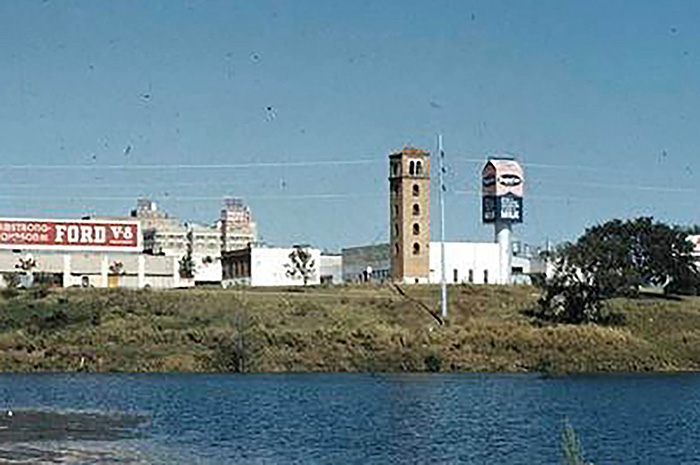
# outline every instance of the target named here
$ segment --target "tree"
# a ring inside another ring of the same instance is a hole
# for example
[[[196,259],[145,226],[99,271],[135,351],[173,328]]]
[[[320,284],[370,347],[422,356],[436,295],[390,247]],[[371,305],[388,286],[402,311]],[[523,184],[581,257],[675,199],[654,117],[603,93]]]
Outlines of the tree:
[[[686,232],[677,227],[672,227],[647,217],[624,221],[616,219],[590,228],[574,243],[566,243],[555,252],[555,275],[545,284],[545,294],[540,301],[539,316],[550,320],[575,323],[604,322],[611,316],[603,313],[601,303],[604,299],[617,296],[636,296],[641,286],[649,285],[663,287],[666,292],[695,292],[699,287],[700,280],[694,260],[692,244],[688,241]]]
[[[15,268],[21,270],[21,274],[19,276],[19,283],[20,287],[29,288],[34,284],[34,269],[38,266],[36,261],[31,254],[27,254],[25,258],[18,258],[18,262],[15,266]]]
[[[32,272],[34,268],[36,268],[37,264],[35,260],[32,255],[28,255],[24,258],[19,257],[17,265],[16,263],[14,267],[23,271],[28,274]]]
[[[189,279],[194,278],[196,265],[193,259],[191,252],[188,251],[185,255],[183,255],[179,261],[179,273],[181,278]]]
[[[119,261],[113,261],[109,266],[109,274],[112,275],[122,275],[126,273],[125,268],[123,262]]]
[[[308,248],[304,246],[295,245],[292,251],[289,255],[290,263],[285,264],[286,272],[287,276],[293,279],[302,278],[305,286],[311,278],[312,279],[316,272],[315,264],[315,260],[313,260],[312,255]]]
[[[186,244],[186,252],[179,261],[179,273],[181,278],[190,279],[194,278],[196,269],[196,265],[193,256],[193,244],[194,240],[193,233],[190,229],[186,236],[187,241]]]

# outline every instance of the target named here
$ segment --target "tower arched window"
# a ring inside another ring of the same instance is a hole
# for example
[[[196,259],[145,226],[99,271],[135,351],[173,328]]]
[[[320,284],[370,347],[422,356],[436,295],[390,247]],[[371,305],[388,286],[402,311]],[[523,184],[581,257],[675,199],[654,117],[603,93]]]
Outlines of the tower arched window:
[[[412,193],[414,197],[418,197],[420,194],[420,189],[418,185],[419,184],[414,184],[412,188]]]
[[[413,204],[413,215],[417,216],[420,215],[420,206],[417,204]]]
[[[394,228],[395,236],[397,236],[398,237],[400,233],[398,222],[394,224]]]
[[[400,163],[392,163],[391,167],[393,176],[395,176],[395,177],[400,175]]]
[[[409,175],[414,175],[415,173],[415,163],[414,161],[410,161],[409,166]]]
[[[422,175],[423,170],[422,167],[422,163],[421,161],[417,161],[416,164],[416,175]]]
[[[413,234],[415,235],[419,235],[420,233],[420,227],[418,223],[414,223],[413,226]]]
[[[413,246],[413,255],[417,255],[420,254],[420,246],[418,243],[414,243]]]
[[[399,244],[395,244],[395,255],[398,256],[399,256],[400,252],[400,249]]]

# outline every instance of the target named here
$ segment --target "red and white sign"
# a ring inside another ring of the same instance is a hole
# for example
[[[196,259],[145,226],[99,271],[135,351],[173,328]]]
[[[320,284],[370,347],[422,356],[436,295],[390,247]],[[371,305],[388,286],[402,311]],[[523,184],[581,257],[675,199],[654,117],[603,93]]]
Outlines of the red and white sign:
[[[45,249],[68,250],[103,250],[138,251],[141,247],[141,237],[138,221],[96,220],[52,220],[0,218],[0,249]]]
[[[688,238],[692,243],[694,247],[694,255],[699,256],[700,256],[700,235],[689,235]]]

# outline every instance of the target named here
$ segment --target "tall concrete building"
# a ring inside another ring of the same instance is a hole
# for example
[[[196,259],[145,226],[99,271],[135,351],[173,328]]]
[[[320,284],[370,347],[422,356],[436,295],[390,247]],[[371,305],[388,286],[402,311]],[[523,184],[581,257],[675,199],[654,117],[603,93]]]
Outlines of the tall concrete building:
[[[389,155],[390,167],[390,236],[391,258],[391,277],[393,281],[407,283],[428,283],[430,275],[430,164],[429,153],[408,146]]]
[[[243,203],[242,199],[238,198],[225,198],[219,221],[219,228],[221,232],[221,250],[225,252],[247,248],[257,241],[257,231],[256,224],[253,220],[250,208]]]

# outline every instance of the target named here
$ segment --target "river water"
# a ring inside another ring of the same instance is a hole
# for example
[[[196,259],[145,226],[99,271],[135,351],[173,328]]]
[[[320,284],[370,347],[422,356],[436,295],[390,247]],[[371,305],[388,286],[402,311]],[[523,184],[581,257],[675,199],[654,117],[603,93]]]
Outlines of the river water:
[[[375,463],[556,464],[561,462],[561,434],[565,420],[575,428],[587,459],[599,464],[679,464],[700,463],[700,374],[640,375],[582,375],[554,378],[525,374],[139,374],[1,374],[0,379],[0,463],[191,464],[302,464]]]

